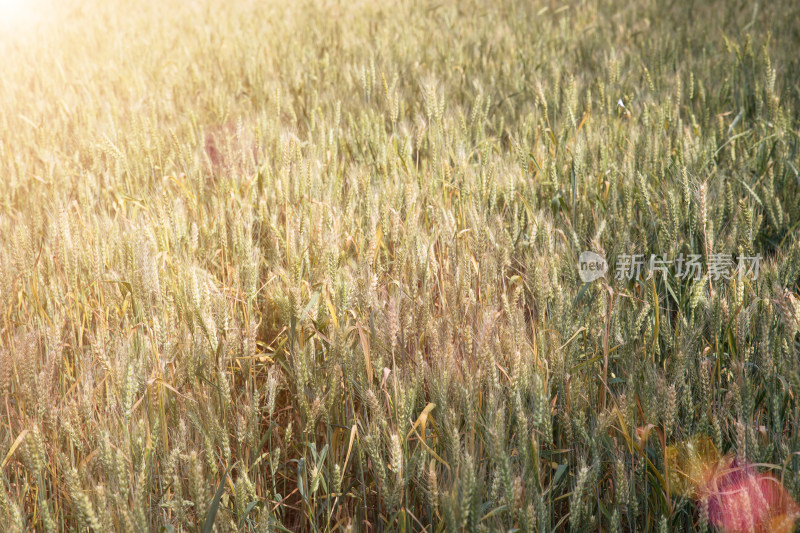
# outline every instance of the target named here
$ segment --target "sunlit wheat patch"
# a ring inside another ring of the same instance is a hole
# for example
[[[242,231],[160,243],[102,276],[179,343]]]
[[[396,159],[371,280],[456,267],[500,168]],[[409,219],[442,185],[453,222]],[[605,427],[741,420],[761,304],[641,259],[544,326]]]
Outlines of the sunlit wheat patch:
[[[797,528],[800,491],[800,113],[797,2],[779,1],[743,6],[720,1],[668,4],[648,0],[558,3],[471,0],[358,2],[307,0],[289,3],[221,0],[0,2],[0,531],[279,531],[788,532]]]

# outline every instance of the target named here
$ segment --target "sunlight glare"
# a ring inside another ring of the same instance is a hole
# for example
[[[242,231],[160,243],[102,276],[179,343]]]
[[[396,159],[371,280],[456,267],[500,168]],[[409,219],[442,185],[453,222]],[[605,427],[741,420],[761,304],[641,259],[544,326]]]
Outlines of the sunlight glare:
[[[4,33],[17,29],[23,28],[33,22],[38,11],[41,6],[41,2],[34,0],[0,0],[0,30]]]

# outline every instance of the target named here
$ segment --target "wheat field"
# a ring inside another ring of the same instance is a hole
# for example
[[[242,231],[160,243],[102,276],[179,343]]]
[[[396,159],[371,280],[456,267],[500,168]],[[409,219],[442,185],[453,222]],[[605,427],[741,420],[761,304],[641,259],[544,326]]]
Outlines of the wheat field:
[[[800,5],[792,1],[624,1],[402,0],[194,1],[40,0],[24,10],[5,9],[0,29],[0,530],[59,532],[363,531],[368,532],[790,532],[800,514],[800,90]],[[606,274],[587,282],[579,260],[586,251]],[[686,256],[700,267],[690,276],[679,259]]]

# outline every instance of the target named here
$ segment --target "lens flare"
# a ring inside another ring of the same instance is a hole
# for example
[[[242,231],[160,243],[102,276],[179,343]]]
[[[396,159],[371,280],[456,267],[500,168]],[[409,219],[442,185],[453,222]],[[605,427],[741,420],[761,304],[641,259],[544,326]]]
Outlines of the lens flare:
[[[39,10],[40,4],[39,0],[0,0],[0,32],[5,33],[10,33],[30,26],[35,20],[36,15]]]
[[[7,19],[21,14],[25,12],[28,9],[29,3],[23,0],[0,0],[0,20],[7,21]]]
[[[667,447],[665,457],[669,473],[670,489],[673,493],[707,502],[710,524],[724,533],[789,533],[794,530],[794,525],[800,514],[800,508],[776,477],[759,471],[754,465],[740,461],[731,456],[720,456],[709,438],[700,435]]]

